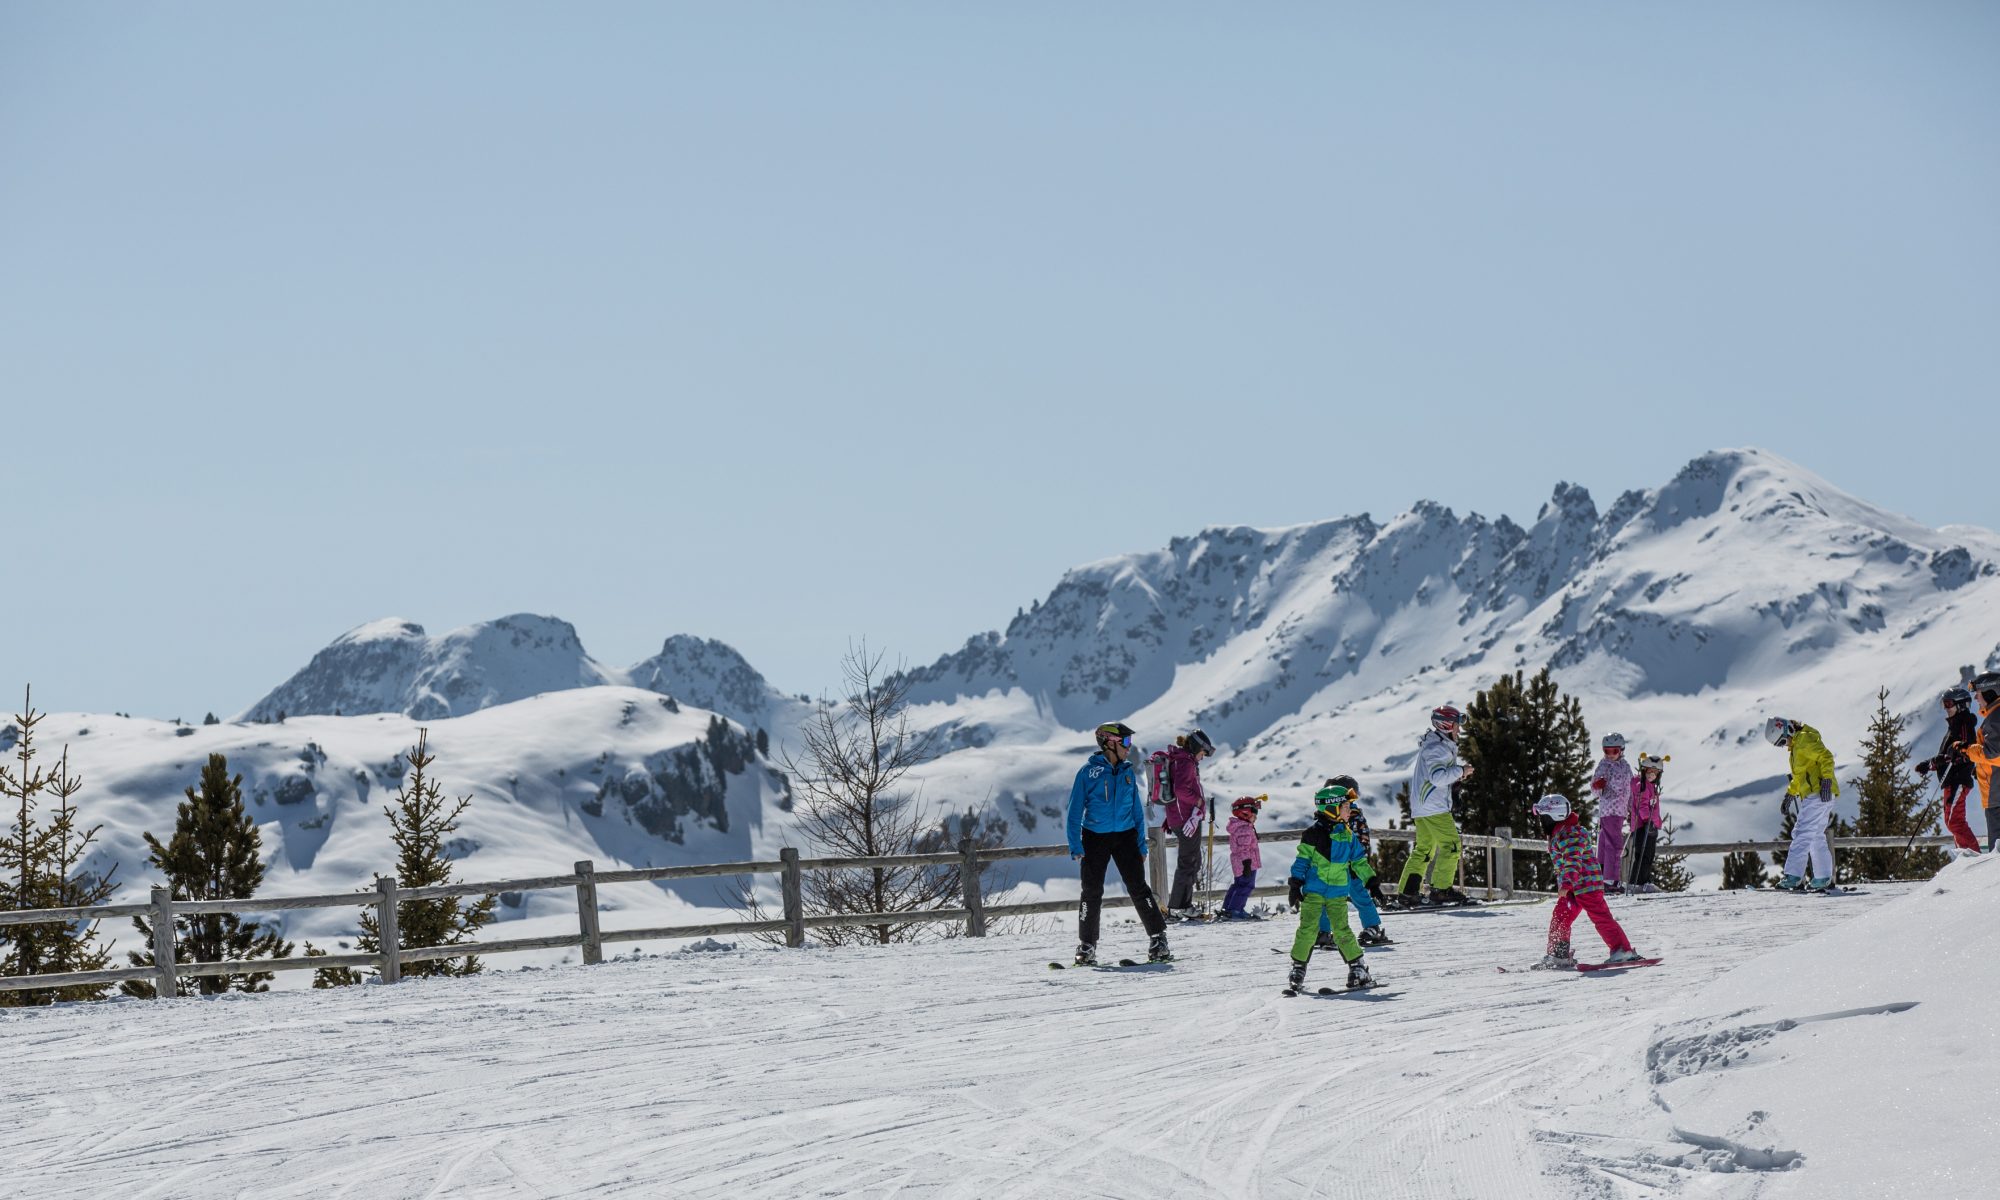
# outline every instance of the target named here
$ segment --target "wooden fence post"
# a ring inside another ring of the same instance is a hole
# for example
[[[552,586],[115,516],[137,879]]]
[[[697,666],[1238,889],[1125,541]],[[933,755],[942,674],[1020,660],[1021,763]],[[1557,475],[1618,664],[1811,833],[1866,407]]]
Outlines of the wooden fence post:
[[[1166,831],[1163,823],[1149,830],[1150,849],[1148,871],[1151,886],[1157,905],[1162,912],[1166,911],[1169,895],[1169,890],[1166,860]]]
[[[981,866],[979,862],[977,847],[969,837],[961,839],[959,847],[961,856],[960,883],[967,915],[966,931],[968,936],[983,938],[986,934],[986,923],[981,892]]]
[[[593,860],[582,860],[574,863],[574,869],[579,878],[576,889],[583,961],[585,965],[599,965],[602,960],[602,944]]]
[[[780,858],[783,864],[782,877],[782,894],[783,918],[787,922],[786,945],[791,948],[803,948],[805,940],[802,882],[797,848],[785,847],[780,850]]]
[[[175,998],[178,994],[176,970],[175,930],[170,888],[153,886],[150,893],[153,954],[155,958],[155,999]]]
[[[397,907],[397,881],[395,876],[378,876],[376,880],[378,932],[380,945],[380,981],[386,985],[400,982],[399,933]]]
[[[1489,873],[1490,880],[1498,886],[1503,899],[1512,899],[1514,891],[1514,866],[1511,827],[1501,826],[1494,831],[1494,836],[1502,840],[1502,844],[1497,850],[1497,854],[1489,850],[1489,860],[1493,865]]]

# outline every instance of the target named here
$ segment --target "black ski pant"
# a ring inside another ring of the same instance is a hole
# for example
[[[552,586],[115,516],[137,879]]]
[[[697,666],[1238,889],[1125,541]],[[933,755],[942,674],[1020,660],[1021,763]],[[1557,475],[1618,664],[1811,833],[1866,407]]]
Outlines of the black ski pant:
[[[1658,844],[1659,826],[1650,824],[1638,825],[1632,830],[1631,853],[1631,884],[1651,884],[1656,849]]]
[[[1079,912],[1079,940],[1081,944],[1094,946],[1099,938],[1100,911],[1108,865],[1115,861],[1122,881],[1149,936],[1156,936],[1164,932],[1165,922],[1145,877],[1145,862],[1139,841],[1143,830],[1127,830],[1109,833],[1099,833],[1086,830],[1082,832],[1081,898]]]
[[[1168,902],[1169,909],[1182,910],[1193,908],[1193,894],[1199,879],[1202,839],[1198,833],[1194,835],[1178,835],[1176,864]]]

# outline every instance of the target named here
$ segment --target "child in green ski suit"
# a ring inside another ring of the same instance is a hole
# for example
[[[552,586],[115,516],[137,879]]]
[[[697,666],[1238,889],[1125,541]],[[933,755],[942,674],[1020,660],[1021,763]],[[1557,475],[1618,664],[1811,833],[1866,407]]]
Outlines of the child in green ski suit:
[[[1289,902],[1301,915],[1293,944],[1287,994],[1296,994],[1302,987],[1324,916],[1342,958],[1349,966],[1348,988],[1371,986],[1374,982],[1362,960],[1362,951],[1348,925],[1346,914],[1350,881],[1357,864],[1365,863],[1366,850],[1348,825],[1353,811],[1353,797],[1345,786],[1329,785],[1315,795],[1315,822],[1304,832],[1291,872]]]

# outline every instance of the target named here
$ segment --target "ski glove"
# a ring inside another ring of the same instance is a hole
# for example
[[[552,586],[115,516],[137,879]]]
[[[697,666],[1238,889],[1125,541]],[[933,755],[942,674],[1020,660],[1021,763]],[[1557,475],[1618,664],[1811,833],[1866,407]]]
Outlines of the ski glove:
[[[1932,763],[1928,760],[1918,761],[1915,767],[1916,773],[1920,776],[1928,775],[1932,769]]]
[[[1297,910],[1302,905],[1303,881],[1295,878],[1289,881],[1288,890],[1288,903],[1292,909]]]
[[[1797,799],[1788,793],[1781,802],[1781,815],[1785,817],[1796,817]]]
[[[1379,905],[1387,905],[1379,877],[1372,876],[1364,882],[1366,889],[1373,900]]]
[[[1191,837],[1197,835],[1201,826],[1201,818],[1198,812],[1181,826],[1179,831],[1182,837]]]

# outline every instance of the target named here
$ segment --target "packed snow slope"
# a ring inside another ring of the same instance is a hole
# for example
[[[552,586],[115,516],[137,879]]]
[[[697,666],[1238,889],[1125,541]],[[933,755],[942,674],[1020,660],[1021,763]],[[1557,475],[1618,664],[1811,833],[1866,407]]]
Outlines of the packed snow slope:
[[[1290,920],[1179,930],[1175,965],[1123,972],[1049,971],[1067,931],[891,948],[793,951],[755,947],[334,991],[0,1011],[11,1069],[0,1076],[0,1176],[20,1198],[215,1197],[909,1196],[993,1200],[1066,1197],[1691,1198],[1984,1196],[1996,1118],[1985,1098],[2000,1059],[1988,1000],[2000,984],[2000,866],[1985,858],[1953,864],[1934,881],[1832,899],[1743,892],[1614,899],[1614,908],[1639,946],[1666,963],[1621,974],[1501,973],[1541,954],[1547,905],[1389,917],[1398,945],[1368,955],[1383,988],[1357,997],[1280,997]],[[1123,921],[1107,926],[1106,951],[1137,951],[1141,931]],[[1339,977],[1331,961],[1314,963],[1315,983]],[[1577,944],[1598,949],[1586,921]]]

